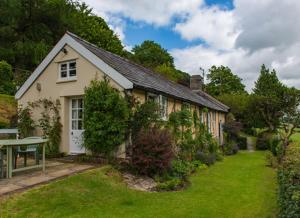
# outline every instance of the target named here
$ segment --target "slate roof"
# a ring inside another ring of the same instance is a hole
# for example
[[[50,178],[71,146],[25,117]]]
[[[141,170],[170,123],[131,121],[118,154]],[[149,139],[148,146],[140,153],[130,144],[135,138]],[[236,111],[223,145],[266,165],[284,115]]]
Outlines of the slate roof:
[[[142,89],[150,91],[156,93],[163,93],[168,96],[172,96],[174,98],[192,103],[215,110],[226,112],[230,109],[228,107],[202,91],[198,91],[196,92],[187,87],[169,80],[160,74],[156,73],[149,69],[132,62],[124,58],[100,48],[84,40],[72,33],[67,32],[70,36],[90,51],[125,77],[134,84],[134,88]]]

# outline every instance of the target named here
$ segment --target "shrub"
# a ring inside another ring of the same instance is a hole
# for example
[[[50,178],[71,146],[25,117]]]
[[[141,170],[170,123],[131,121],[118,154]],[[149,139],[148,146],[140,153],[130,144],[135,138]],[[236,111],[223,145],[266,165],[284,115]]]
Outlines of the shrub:
[[[233,146],[233,142],[235,142],[239,149],[246,150],[247,148],[247,138],[243,136],[240,135],[240,133],[243,128],[243,127],[242,123],[236,121],[232,118],[229,118],[228,122],[225,124],[224,125],[224,130],[226,134],[227,148],[229,148],[231,151],[236,150],[234,144]]]
[[[165,174],[161,177],[159,177],[158,182],[157,189],[160,190],[168,191],[173,190],[177,190],[185,186],[188,182],[188,176],[193,173],[198,169],[205,169],[207,166],[199,161],[195,160],[196,161],[188,161],[180,159],[176,159],[172,161],[172,162],[170,171]]]
[[[35,128],[35,124],[32,118],[32,114],[31,109],[30,107],[26,107],[24,108],[19,108],[18,113],[18,122],[17,126],[19,131],[20,137],[23,138],[28,137],[33,135],[33,132]]]
[[[266,156],[266,166],[270,167],[275,168],[278,166],[278,160],[273,154],[271,151],[267,151]]]
[[[298,144],[297,146],[293,146],[289,147],[278,171],[279,196],[279,206],[280,208],[279,217],[286,218],[291,218],[295,217],[295,218],[299,217],[300,211],[300,153],[300,148]]]
[[[217,161],[221,161],[225,158],[224,157],[221,151],[219,149],[216,153],[216,159]]]
[[[132,151],[132,165],[135,170],[140,174],[151,176],[158,174],[161,174],[171,168],[171,162],[174,156],[174,153],[172,147],[172,137],[170,133],[167,129],[160,129],[156,127],[152,127],[147,130],[141,130],[133,142]]]
[[[236,154],[239,150],[239,148],[236,142],[232,141],[228,141],[230,142],[225,143],[223,149],[224,147],[224,154],[227,155],[232,155]]]
[[[241,122],[239,122],[235,121],[232,117],[231,120],[228,118],[229,120],[224,124],[223,128],[226,133],[228,133],[229,137],[235,137],[240,133],[243,128],[243,126]]]
[[[124,97],[122,97],[118,90],[111,87],[107,79],[100,81],[95,80],[91,82],[90,86],[85,89],[84,102],[84,139],[84,146],[95,154],[103,154],[107,157],[111,157],[118,146],[124,142],[125,138],[125,133],[128,122],[129,114],[129,108],[127,102]]]
[[[257,150],[268,150],[270,148],[270,144],[273,136],[273,133],[267,132],[263,132],[259,134],[257,138],[256,147]]]
[[[283,147],[283,142],[278,138],[273,138],[269,140],[268,145],[269,143],[269,148],[273,155],[276,156],[280,155],[282,151],[281,152],[282,145]]]
[[[194,166],[192,162],[186,161],[181,159],[177,159],[172,161],[172,165],[171,174],[173,177],[177,177],[182,179],[186,179],[188,175],[190,175],[194,169]]]
[[[242,136],[238,136],[236,139],[239,150],[247,150],[247,137]]]
[[[171,179],[161,182],[158,183],[156,187],[158,190],[165,191],[172,191],[177,190],[181,188],[185,185],[185,181],[182,180],[178,178],[171,178]]]
[[[200,162],[209,166],[215,163],[216,161],[216,154],[214,153],[206,153],[202,151],[198,151],[196,155],[196,159],[200,161]]]
[[[195,138],[193,142],[192,151],[192,155],[194,159],[198,159],[194,157],[197,156],[197,153],[200,152],[215,154],[217,154],[219,151],[219,145],[215,138],[213,137],[211,133],[209,133],[207,129],[204,125],[200,124],[196,130],[195,134],[196,132]]]
[[[152,126],[158,124],[160,116],[159,115],[159,105],[156,103],[151,101],[147,101],[143,104],[138,104],[134,110],[130,125],[132,133],[133,140],[142,129],[148,129]]]

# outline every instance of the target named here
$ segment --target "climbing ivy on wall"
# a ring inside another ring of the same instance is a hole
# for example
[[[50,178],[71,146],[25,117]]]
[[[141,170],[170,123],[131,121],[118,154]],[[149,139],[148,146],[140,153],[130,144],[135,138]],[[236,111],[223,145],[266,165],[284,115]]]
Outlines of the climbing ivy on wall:
[[[33,135],[33,132],[35,128],[35,123],[33,119],[32,118],[32,114],[31,107],[28,107],[28,106],[24,108],[20,107],[18,110],[18,122],[17,126],[19,131],[19,135],[21,139],[22,138],[28,137]]]
[[[39,128],[42,132],[43,137],[49,139],[49,142],[47,143],[46,152],[47,155],[55,155],[59,153],[59,146],[61,142],[61,138],[62,126],[60,120],[61,118],[59,113],[60,107],[60,101],[58,100],[54,101],[50,99],[43,98],[33,102],[29,102],[27,107],[23,107],[25,108],[20,107],[18,113],[18,128],[20,132],[21,137],[26,138],[24,137],[34,136],[36,128]],[[33,120],[32,115],[33,110],[40,111],[40,118],[36,121]]]

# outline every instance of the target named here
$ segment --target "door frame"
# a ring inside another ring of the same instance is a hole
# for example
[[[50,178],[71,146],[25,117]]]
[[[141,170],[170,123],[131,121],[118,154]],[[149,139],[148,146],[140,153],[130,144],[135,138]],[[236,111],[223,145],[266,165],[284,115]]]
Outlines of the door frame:
[[[68,115],[69,123],[68,133],[69,141],[69,152],[67,153],[72,154],[82,154],[86,153],[86,149],[84,148],[81,149],[81,151],[72,151],[71,146],[72,140],[72,136],[71,132],[73,131],[72,128],[72,100],[77,99],[82,99],[83,102],[83,96],[73,96],[75,97],[70,97],[69,100],[69,117]],[[82,106],[83,111],[84,110],[84,106]],[[85,129],[82,129],[82,133],[84,130]]]

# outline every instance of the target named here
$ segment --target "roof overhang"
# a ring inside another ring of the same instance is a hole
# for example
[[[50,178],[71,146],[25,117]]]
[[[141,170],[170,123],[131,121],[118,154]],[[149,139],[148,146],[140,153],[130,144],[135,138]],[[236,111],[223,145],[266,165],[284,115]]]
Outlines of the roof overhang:
[[[113,68],[107,64],[94,54],[66,33],[54,47],[50,52],[40,64],[26,81],[20,88],[15,95],[15,99],[20,99],[24,94],[30,87],[38,77],[42,74],[44,70],[51,62],[62,49],[67,45],[68,45],[99,69],[118,84],[125,89],[132,89],[134,84]]]

